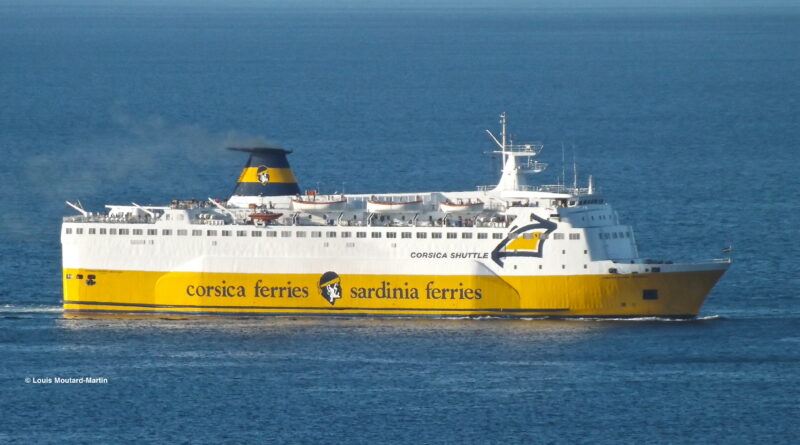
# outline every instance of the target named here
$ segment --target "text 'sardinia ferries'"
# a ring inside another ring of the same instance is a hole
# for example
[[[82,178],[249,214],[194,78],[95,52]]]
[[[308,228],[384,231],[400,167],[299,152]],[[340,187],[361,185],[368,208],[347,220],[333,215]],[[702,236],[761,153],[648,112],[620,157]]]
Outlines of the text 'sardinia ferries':
[[[250,156],[228,201],[174,201],[168,206],[109,205],[107,213],[89,213],[80,205],[68,203],[81,215],[66,217],[62,225],[64,309],[68,311],[95,311],[307,315],[626,317],[639,316],[693,317],[730,263],[729,259],[687,264],[644,259],[638,254],[633,229],[622,222],[589,180],[587,188],[529,185],[527,175],[540,172],[547,166],[533,160],[542,147],[536,144],[513,145],[506,135],[504,114],[499,138],[491,134],[503,163],[499,184],[474,191],[453,192],[344,194],[326,195],[311,191],[302,194],[282,148],[232,148]]]

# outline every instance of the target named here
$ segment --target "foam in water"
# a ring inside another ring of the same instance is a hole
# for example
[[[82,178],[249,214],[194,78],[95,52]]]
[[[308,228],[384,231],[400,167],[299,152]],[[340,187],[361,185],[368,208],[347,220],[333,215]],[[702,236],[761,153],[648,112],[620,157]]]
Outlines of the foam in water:
[[[17,314],[22,313],[59,313],[63,311],[62,306],[52,305],[27,305],[17,306],[10,304],[4,304],[0,309],[0,313],[13,313]]]

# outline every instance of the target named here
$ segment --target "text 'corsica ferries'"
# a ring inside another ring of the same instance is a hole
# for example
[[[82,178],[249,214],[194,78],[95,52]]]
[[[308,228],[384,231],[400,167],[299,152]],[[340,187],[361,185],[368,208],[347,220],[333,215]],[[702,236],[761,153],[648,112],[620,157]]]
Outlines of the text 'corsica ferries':
[[[502,134],[493,138],[503,165],[499,184],[474,191],[376,194],[325,195],[313,190],[302,194],[287,159],[288,151],[276,148],[231,148],[250,157],[229,200],[174,201],[168,206],[108,205],[106,213],[90,213],[79,204],[67,203],[81,214],[64,218],[62,229],[64,310],[93,311],[307,315],[585,317],[696,316],[711,289],[731,263],[728,259],[686,264],[640,258],[631,226],[620,223],[617,215],[594,188],[590,177],[588,187],[532,186],[526,176],[543,171],[546,165],[533,159],[543,147],[537,144],[514,145],[507,137],[505,115],[501,115]]]

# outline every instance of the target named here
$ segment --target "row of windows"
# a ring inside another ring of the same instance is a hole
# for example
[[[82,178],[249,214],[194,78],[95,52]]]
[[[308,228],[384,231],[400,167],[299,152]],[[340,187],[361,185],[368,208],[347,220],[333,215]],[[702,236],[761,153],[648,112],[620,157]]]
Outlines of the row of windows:
[[[87,233],[91,235],[97,234],[104,235],[143,235],[154,236],[159,234],[158,229],[135,229],[119,228],[87,228]],[[323,231],[317,231],[269,231],[251,230],[249,236],[256,237],[279,237],[293,237],[304,238],[310,234],[310,238],[323,238]],[[205,230],[194,229],[190,231],[186,229],[161,229],[160,234],[167,236],[175,235],[180,236],[203,236],[204,232],[206,236],[233,236],[233,230]],[[398,232],[355,232],[355,238],[362,238],[372,238],[397,238]],[[349,238],[353,237],[353,232],[344,232],[328,231],[324,233],[326,238]],[[426,239],[430,235],[426,232],[400,232],[401,238],[411,238]],[[236,230],[234,236],[241,237],[248,236],[247,230]],[[432,232],[429,237],[433,239],[441,239],[444,235],[440,232]],[[476,239],[489,239],[489,233],[482,232],[477,234]],[[461,233],[461,239],[473,239],[473,233]],[[452,239],[458,238],[458,233],[448,232],[445,238]],[[491,233],[493,239],[503,239],[504,233]],[[74,233],[78,235],[84,234],[84,228],[75,228]],[[73,228],[65,228],[65,234],[73,234]]]
[[[613,232],[609,233],[605,232],[602,232],[598,234],[600,239],[611,239],[630,238],[632,233],[628,232]]]
[[[159,234],[159,229],[95,228],[87,228],[87,233],[91,235],[97,234],[104,235],[142,235],[155,236]],[[210,229],[205,230],[197,229],[190,230],[184,229],[160,229],[160,235],[169,236],[174,234],[178,236],[219,236],[234,236],[234,231]],[[310,234],[310,238],[323,238],[323,231],[271,231],[251,230],[249,235],[253,237],[279,237],[287,238],[291,237],[304,238]],[[408,239],[412,238],[425,239],[429,237],[433,239],[443,239],[443,232],[400,232],[401,238]],[[355,238],[365,238],[369,237],[375,239],[384,237],[393,239],[397,238],[398,232],[368,232],[360,231],[355,233]],[[352,238],[353,232],[347,231],[341,232],[331,231],[325,231],[324,238]],[[520,236],[529,239],[537,236],[541,239],[548,239],[548,233],[527,233]],[[460,234],[454,232],[447,232],[445,235],[447,239],[458,239]],[[478,232],[475,237],[479,239],[489,239],[489,232]],[[565,239],[565,233],[555,233],[551,235],[555,241]],[[569,240],[581,240],[580,233],[568,233]],[[473,233],[464,231],[459,238],[465,239],[473,239]],[[235,230],[235,236],[240,237],[248,236],[247,230]],[[503,239],[505,234],[496,232],[491,234],[491,239]],[[75,228],[74,233],[80,235],[84,233],[84,228]],[[73,234],[73,228],[65,228],[65,234]],[[612,236],[607,233],[600,233],[601,238]],[[520,234],[511,234],[510,238],[519,238]],[[619,232],[619,238],[623,237],[623,233]],[[612,237],[618,238],[615,232]],[[628,232],[626,237],[631,237]]]

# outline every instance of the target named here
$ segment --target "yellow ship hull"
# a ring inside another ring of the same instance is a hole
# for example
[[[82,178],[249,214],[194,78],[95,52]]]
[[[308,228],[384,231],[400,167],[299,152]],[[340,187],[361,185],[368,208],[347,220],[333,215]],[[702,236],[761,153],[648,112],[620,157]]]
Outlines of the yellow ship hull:
[[[206,314],[380,316],[491,316],[514,317],[637,317],[648,316],[689,318],[697,315],[708,294],[726,269],[662,273],[550,276],[498,276],[342,275],[323,283],[319,274],[246,274],[191,272],[157,272],[64,269],[63,309],[69,312],[99,312]]]

